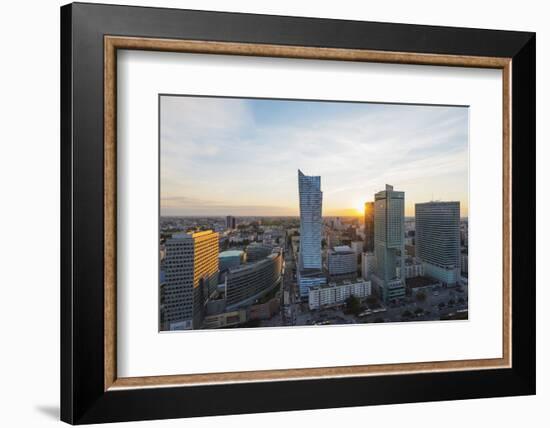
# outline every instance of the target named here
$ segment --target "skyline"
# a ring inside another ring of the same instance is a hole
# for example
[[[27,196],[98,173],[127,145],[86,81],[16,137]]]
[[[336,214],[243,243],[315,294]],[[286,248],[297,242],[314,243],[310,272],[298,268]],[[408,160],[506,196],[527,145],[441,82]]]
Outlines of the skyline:
[[[298,193],[295,187],[296,170],[301,169],[307,175],[321,176],[323,192],[323,216],[362,216],[364,203],[374,199],[374,194],[388,183],[405,192],[405,216],[414,217],[414,204],[436,200],[460,202],[462,218],[468,216],[468,107],[454,107],[337,102],[162,96],[160,118],[161,216],[298,216]]]

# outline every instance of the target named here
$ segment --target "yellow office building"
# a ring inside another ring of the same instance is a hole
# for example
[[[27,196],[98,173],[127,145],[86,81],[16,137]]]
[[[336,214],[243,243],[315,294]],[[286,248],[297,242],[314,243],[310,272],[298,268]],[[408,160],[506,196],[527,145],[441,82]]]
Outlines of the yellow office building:
[[[164,291],[161,322],[161,330],[181,330],[198,328],[202,320],[205,298],[210,292],[211,288],[216,286],[219,267],[218,263],[219,247],[219,235],[211,230],[189,233],[176,233],[166,241],[166,255],[164,261],[165,276],[164,281]]]

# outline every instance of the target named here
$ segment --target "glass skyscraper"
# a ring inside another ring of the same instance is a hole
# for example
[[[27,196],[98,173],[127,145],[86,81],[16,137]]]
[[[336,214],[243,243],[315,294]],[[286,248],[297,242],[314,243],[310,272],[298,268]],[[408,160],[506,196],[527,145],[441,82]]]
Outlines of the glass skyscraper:
[[[300,216],[300,232],[299,265],[298,280],[300,288],[300,295],[306,298],[310,287],[326,283],[326,279],[322,273],[322,256],[321,252],[322,230],[322,200],[321,181],[320,176],[306,176],[298,169],[299,198]]]
[[[321,247],[322,233],[322,196],[320,176],[306,176],[298,169],[299,196],[300,218],[300,267],[303,269],[322,269]]]
[[[424,270],[426,275],[433,277],[448,285],[454,285],[460,278],[460,202],[428,202],[415,204],[415,222],[416,232],[415,236],[416,248],[416,255],[424,264]]]
[[[394,191],[392,185],[386,185],[385,190],[376,193],[374,205],[374,247],[376,262],[376,267],[373,279],[378,288],[382,298],[385,301],[402,298],[405,294],[405,279],[397,276],[397,261],[399,255],[400,267],[399,272],[404,272],[404,208],[405,196],[403,191]]]

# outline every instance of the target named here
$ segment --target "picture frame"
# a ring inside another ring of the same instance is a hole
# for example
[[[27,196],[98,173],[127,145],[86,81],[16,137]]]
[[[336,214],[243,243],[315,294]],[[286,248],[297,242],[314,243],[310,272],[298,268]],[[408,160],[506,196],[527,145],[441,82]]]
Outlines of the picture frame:
[[[61,7],[61,420],[76,424],[354,406],[535,394],[535,33],[214,12],[74,3]],[[489,359],[296,369],[121,378],[117,376],[117,304],[116,287],[117,257],[117,150],[117,50],[131,50],[399,64],[436,65],[501,69],[503,74],[503,292],[503,358]]]

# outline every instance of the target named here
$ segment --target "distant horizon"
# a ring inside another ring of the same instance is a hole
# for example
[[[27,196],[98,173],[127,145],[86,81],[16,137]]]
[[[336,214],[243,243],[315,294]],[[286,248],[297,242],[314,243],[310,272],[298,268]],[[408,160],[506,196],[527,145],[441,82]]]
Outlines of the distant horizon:
[[[390,183],[398,191],[405,191],[405,215],[414,218],[414,203],[437,201],[460,201],[461,217],[468,217],[468,107],[462,107],[319,101],[227,98],[162,95],[160,99],[160,209],[163,217],[222,217],[228,215],[239,217],[299,217],[297,169],[307,174],[321,177],[324,217],[361,217],[365,202],[374,201],[374,194]]]
[[[212,218],[224,218],[228,216],[239,218],[260,218],[264,217],[275,218],[299,218],[299,215],[236,215],[232,214],[220,215],[215,215],[198,214],[194,215],[160,215],[160,218],[170,217],[181,218],[195,218],[199,217]],[[341,217],[361,218],[364,217],[358,214],[356,215],[323,215],[322,218]],[[416,215],[405,215],[404,218],[414,218]],[[461,214],[460,219],[467,218],[469,216],[462,216]]]

